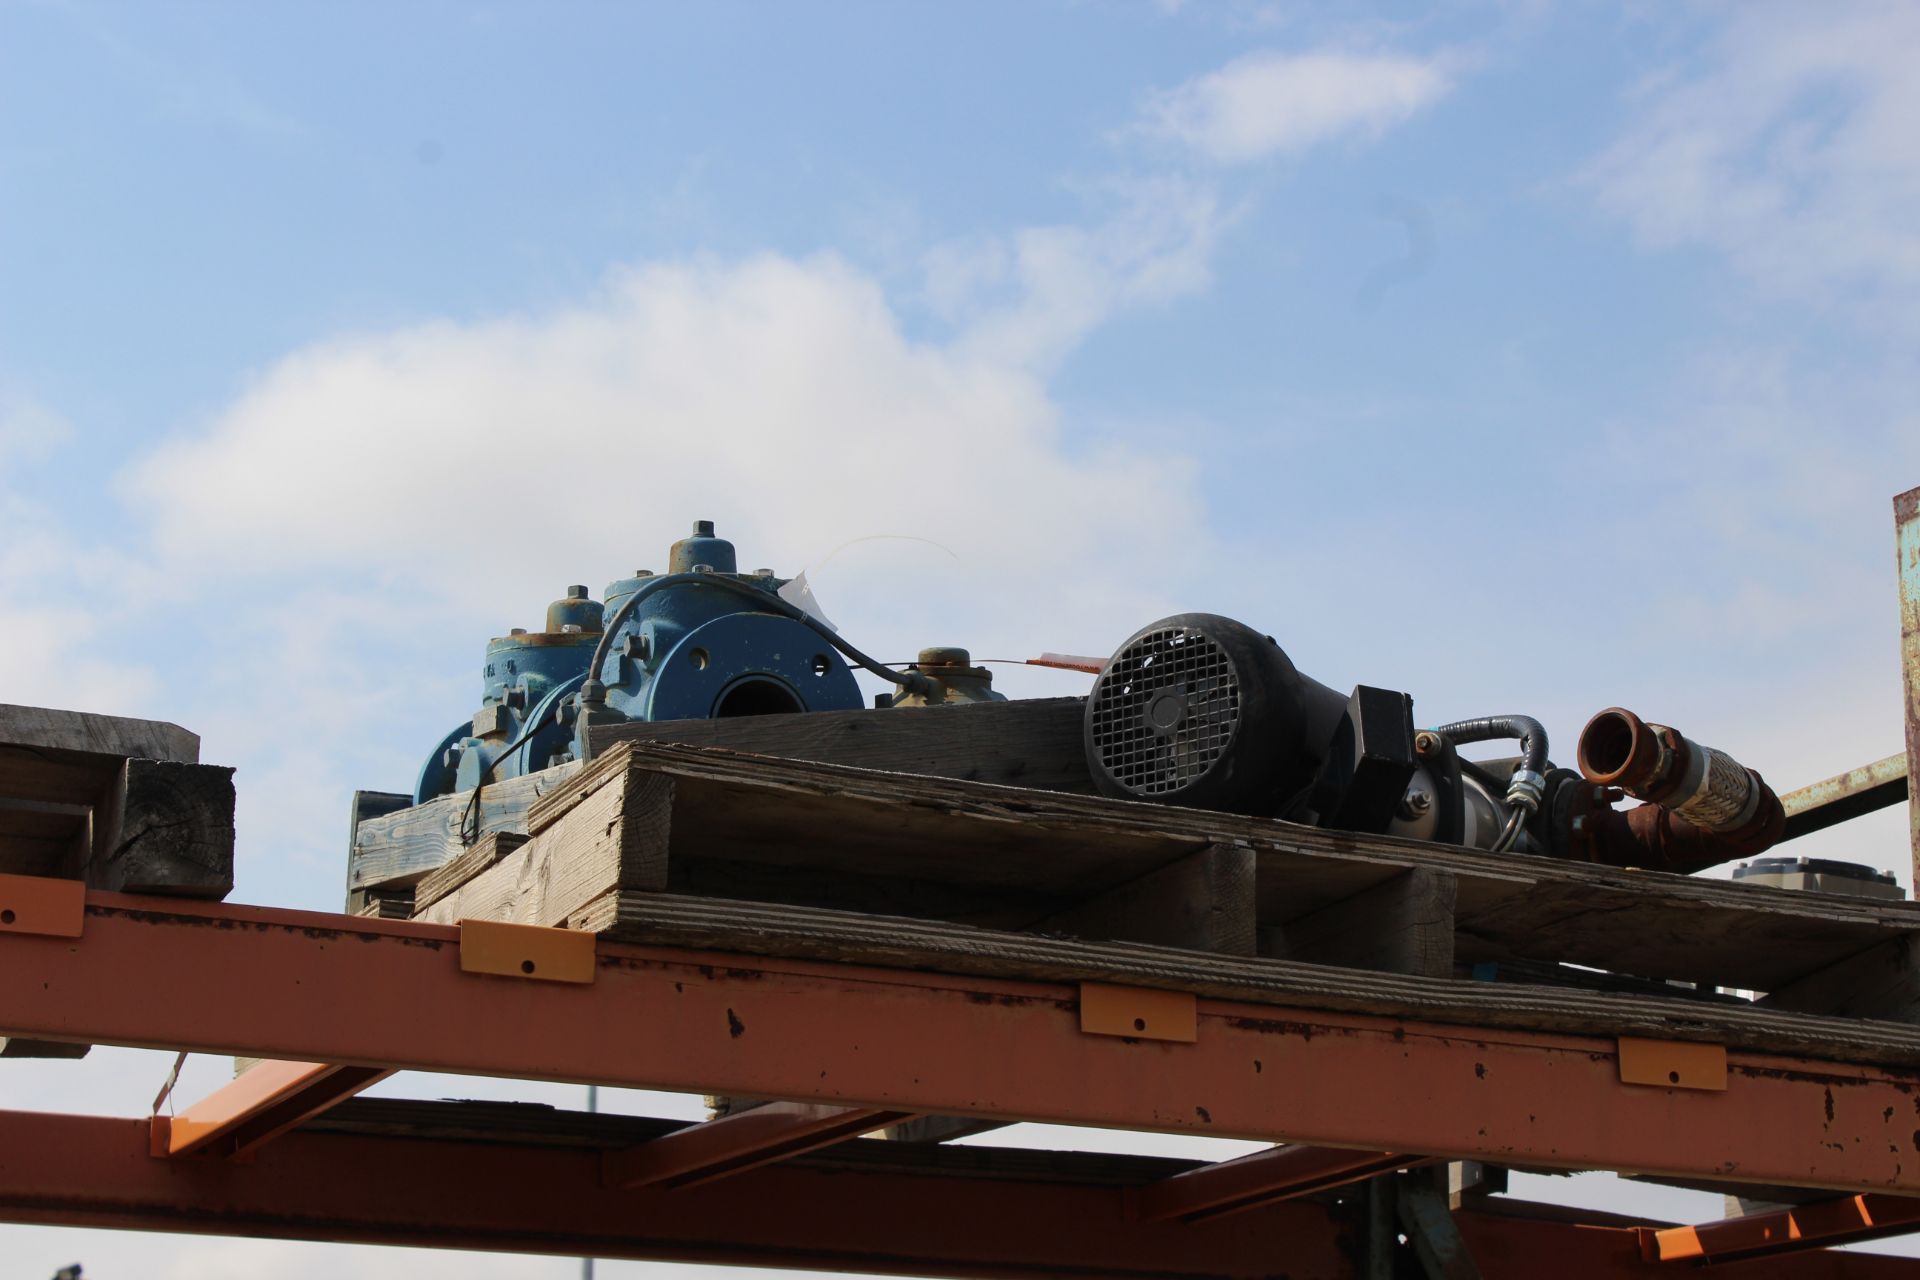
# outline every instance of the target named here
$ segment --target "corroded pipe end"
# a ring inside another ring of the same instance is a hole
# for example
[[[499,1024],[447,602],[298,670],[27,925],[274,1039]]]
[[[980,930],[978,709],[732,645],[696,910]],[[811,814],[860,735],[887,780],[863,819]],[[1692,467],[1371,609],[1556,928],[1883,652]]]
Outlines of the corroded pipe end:
[[[1603,786],[1617,786],[1630,792],[1640,791],[1655,781],[1661,755],[1660,744],[1655,730],[1630,711],[1615,706],[1602,711],[1591,719],[1580,735],[1577,747],[1577,760],[1581,773],[1590,781]]]

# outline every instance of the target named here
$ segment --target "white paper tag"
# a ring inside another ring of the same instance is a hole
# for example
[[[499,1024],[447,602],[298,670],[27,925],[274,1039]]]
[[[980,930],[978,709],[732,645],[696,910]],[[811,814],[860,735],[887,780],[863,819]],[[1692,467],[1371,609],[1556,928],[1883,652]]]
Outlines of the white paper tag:
[[[777,590],[778,597],[800,609],[837,634],[837,627],[824,614],[809,587],[805,569]]]

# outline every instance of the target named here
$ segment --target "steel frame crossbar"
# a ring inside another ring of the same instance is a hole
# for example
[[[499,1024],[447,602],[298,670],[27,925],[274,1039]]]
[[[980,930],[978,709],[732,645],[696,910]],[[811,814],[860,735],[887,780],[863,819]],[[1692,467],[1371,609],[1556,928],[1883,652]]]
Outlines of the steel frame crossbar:
[[[177,1114],[157,1114],[151,1118],[153,1153],[174,1156],[200,1154],[234,1158],[250,1153],[253,1149],[392,1074],[389,1068],[264,1060],[223,1087]]]
[[[1643,1231],[1643,1252],[1650,1262],[1718,1262],[1877,1239],[1920,1229],[1920,1199],[1879,1195],[1859,1195],[1741,1216],[1712,1223]]]
[[[1503,1163],[1863,1191],[1920,1192],[1920,1165],[1911,1152],[1918,1072],[1742,1053],[1729,1053],[1725,1091],[1625,1085],[1613,1040],[1454,1026],[1200,999],[1195,1043],[1151,1042],[1081,1031],[1076,986],[600,943],[592,984],[554,984],[462,972],[457,928],[214,903],[171,903],[93,892],[81,938],[0,935],[0,1028],[42,1038],[256,1055],[382,1069],[412,1069],[776,1098],[879,1110],[1197,1133]]]
[[[656,1185],[676,1188],[698,1185],[849,1139],[912,1117],[907,1112],[825,1106],[817,1103],[773,1102],[682,1129],[628,1149],[608,1153],[603,1160],[602,1179],[608,1186],[629,1188]]]

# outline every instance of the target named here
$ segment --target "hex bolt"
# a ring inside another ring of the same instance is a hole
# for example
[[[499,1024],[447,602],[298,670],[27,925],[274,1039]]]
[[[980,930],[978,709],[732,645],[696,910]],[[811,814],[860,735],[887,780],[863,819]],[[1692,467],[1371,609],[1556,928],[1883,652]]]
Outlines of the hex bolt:
[[[569,585],[565,592],[565,598],[572,600],[584,600],[589,598],[589,588],[584,585]]]
[[[693,525],[693,535],[700,537],[712,537],[715,532],[715,523],[711,520],[696,520]]]
[[[1430,731],[1420,731],[1415,738],[1415,747],[1416,753],[1423,756],[1434,754],[1439,750],[1441,742],[1439,735]]]

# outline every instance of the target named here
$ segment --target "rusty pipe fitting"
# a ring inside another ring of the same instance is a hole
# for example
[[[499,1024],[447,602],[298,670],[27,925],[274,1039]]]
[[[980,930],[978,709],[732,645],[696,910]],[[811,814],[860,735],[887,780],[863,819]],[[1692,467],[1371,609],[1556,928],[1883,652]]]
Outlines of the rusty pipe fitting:
[[[1667,726],[1649,724],[1630,711],[1615,706],[1596,715],[1580,735],[1577,752],[1581,773],[1598,788],[1616,787],[1646,804],[1624,813],[1605,808],[1583,814],[1581,845],[1594,861],[1685,873],[1763,852],[1781,839],[1786,815],[1777,796],[1758,774],[1719,750],[1699,745]]]
[[[1629,711],[1616,707],[1598,713],[1583,730],[1578,743],[1578,761],[1582,774],[1597,785],[1618,787],[1635,798],[1661,806],[1694,825],[1716,833],[1745,829],[1755,818],[1769,793],[1753,772],[1719,750],[1697,744],[1667,726],[1650,724]]]

